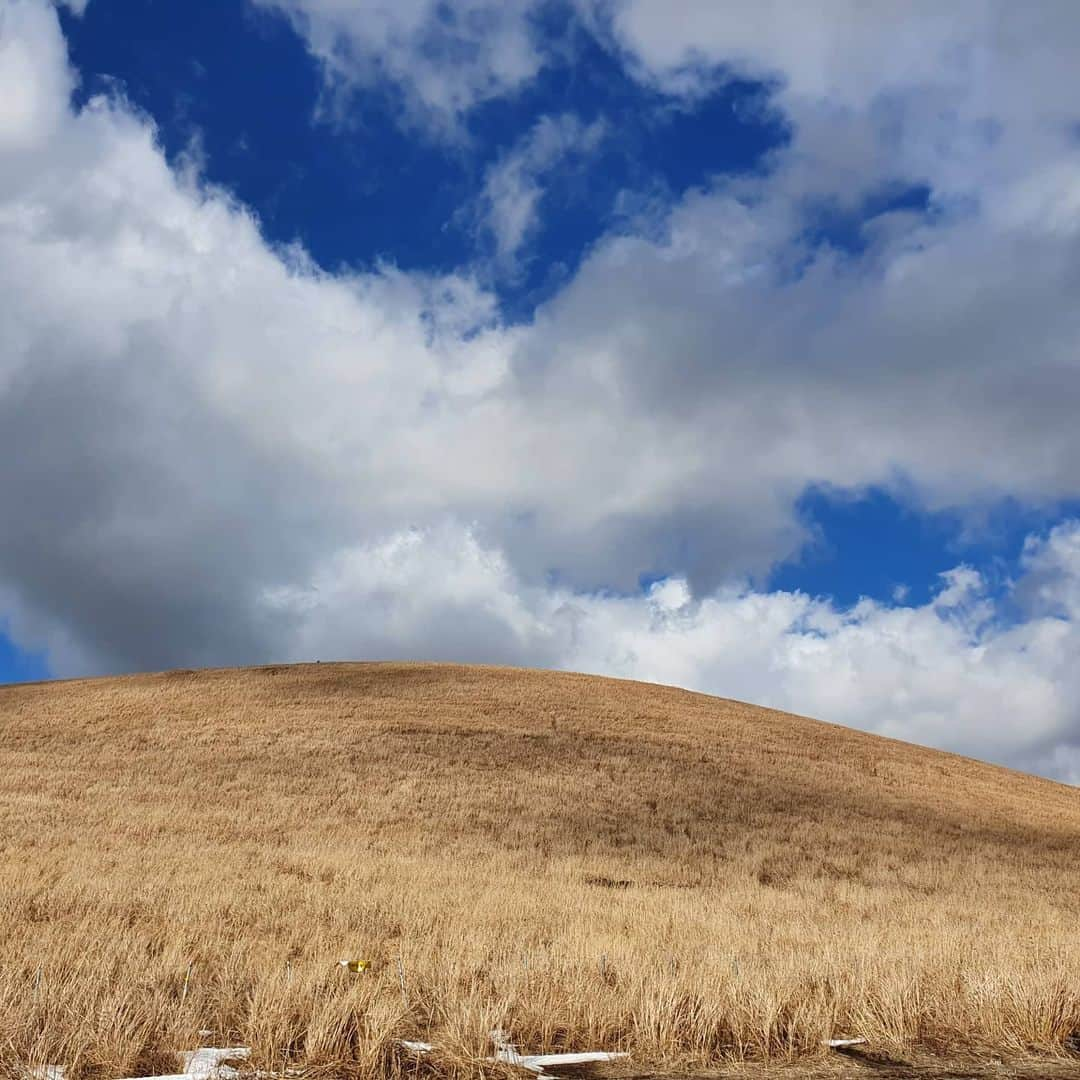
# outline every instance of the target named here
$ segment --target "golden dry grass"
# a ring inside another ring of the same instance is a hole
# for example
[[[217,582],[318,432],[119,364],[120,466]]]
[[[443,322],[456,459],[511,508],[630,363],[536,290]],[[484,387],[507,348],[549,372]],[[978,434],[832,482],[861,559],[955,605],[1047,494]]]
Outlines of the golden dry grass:
[[[884,1052],[1057,1053],[1080,1027],[1080,791],[980,763],[764,709],[667,688],[567,674],[433,665],[333,664],[131,677],[0,689],[0,1060],[9,1067],[65,1061],[77,1076],[116,1076],[175,1067],[170,1051],[204,1042],[252,1045],[256,1065],[324,1067],[335,1075],[378,1076],[416,1068],[394,1049],[397,1037],[425,1038],[446,1048],[443,1067],[468,1071],[489,1050],[487,1031],[502,1025],[529,1049],[628,1049],[643,1067],[702,1069],[738,1059],[813,1058],[824,1038],[859,1033]],[[350,976],[335,965],[342,956],[372,958],[373,971]]]

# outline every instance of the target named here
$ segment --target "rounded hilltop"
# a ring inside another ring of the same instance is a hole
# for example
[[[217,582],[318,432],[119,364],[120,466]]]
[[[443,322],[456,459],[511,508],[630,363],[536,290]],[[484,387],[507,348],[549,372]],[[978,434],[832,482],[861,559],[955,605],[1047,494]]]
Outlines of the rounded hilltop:
[[[654,685],[557,672],[411,663],[324,663],[43,683],[0,689],[1,935],[0,1038],[28,1062],[73,1058],[96,1075],[132,1073],[209,1030],[220,1045],[250,1045],[255,1063],[292,1060],[377,1074],[395,1066],[398,1039],[423,1039],[445,1047],[448,1065],[486,1054],[487,1031],[502,1026],[529,1049],[628,1049],[637,1064],[706,1068],[741,1058],[818,1057],[825,1038],[864,1035],[877,1054],[1065,1052],[1080,1023],[1080,946],[1075,938],[1080,791],[994,766],[751,705]],[[370,958],[369,969],[343,969],[341,956]]]

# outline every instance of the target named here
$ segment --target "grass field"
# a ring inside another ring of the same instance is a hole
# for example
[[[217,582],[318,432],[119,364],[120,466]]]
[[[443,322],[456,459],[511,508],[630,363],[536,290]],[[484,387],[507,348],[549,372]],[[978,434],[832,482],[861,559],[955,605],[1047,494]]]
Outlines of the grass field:
[[[825,1038],[861,1034],[879,1051],[1062,1055],[1080,1020],[1080,791],[992,766],[734,702],[648,685],[565,674],[450,666],[325,664],[44,684],[0,689],[0,1062],[13,1073],[27,1064],[68,1063],[70,1078],[128,1075],[176,1068],[172,1051],[202,1043],[252,1046],[254,1065],[304,1064],[327,1075],[377,1076],[416,1069],[394,1046],[402,1036],[439,1043],[443,1069],[469,1071],[490,1049],[486,1033],[501,1025],[528,1049],[626,1049],[640,1067],[698,1070],[741,1059],[815,1059]],[[342,957],[371,959],[372,970],[352,976],[336,964]]]

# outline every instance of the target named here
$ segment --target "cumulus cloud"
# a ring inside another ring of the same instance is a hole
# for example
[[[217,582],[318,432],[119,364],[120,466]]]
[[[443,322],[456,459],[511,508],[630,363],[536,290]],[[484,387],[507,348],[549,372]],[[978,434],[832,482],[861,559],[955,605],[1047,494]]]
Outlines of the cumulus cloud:
[[[0,0],[0,443],[0,500],[0,610],[24,645],[45,644],[57,674],[313,656],[429,656],[566,666],[671,681],[1074,776],[1080,730],[1073,673],[1079,573],[1075,525],[1029,542],[1021,576],[1003,605],[971,570],[954,571],[930,606],[863,604],[848,612],[800,594],[758,592],[744,582],[798,550],[804,538],[795,502],[810,483],[853,490],[896,481],[923,506],[975,507],[1004,495],[1029,503],[1079,495],[1080,322],[1074,301],[1080,270],[1077,160],[1036,92],[1031,113],[1048,131],[1024,169],[1013,143],[983,202],[937,215],[888,214],[867,226],[865,251],[841,253],[808,241],[803,142],[764,179],[717,184],[687,195],[642,228],[601,239],[573,279],[525,325],[508,325],[467,267],[457,274],[324,273],[299,249],[268,246],[250,212],[194,173],[170,170],[147,120],[116,98],[97,98],[75,113],[67,101],[73,81],[54,9],[40,0]],[[387,43],[377,77],[413,78],[439,51],[412,58],[410,28],[434,17],[432,5],[400,5],[372,19]],[[419,100],[447,115],[521,83],[539,60],[527,58],[503,76],[462,63],[464,89],[418,89]],[[608,30],[646,71],[665,72],[676,48],[651,59],[617,9]],[[933,183],[963,174],[951,143],[939,156],[915,128],[900,161],[945,161]],[[296,18],[345,25],[353,5],[296,3]],[[528,193],[548,158],[527,143],[515,191]],[[661,570],[668,579],[645,598],[635,593],[639,574]],[[528,231],[531,211],[504,226],[510,251]],[[822,96],[805,72],[790,83]]]

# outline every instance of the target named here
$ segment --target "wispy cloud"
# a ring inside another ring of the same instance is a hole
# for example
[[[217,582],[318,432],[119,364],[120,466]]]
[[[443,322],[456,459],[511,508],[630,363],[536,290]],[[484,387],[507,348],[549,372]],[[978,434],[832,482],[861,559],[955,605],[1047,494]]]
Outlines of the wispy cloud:
[[[525,245],[540,225],[541,206],[548,180],[559,171],[581,167],[602,143],[607,133],[607,125],[602,119],[586,124],[570,113],[556,116],[545,116],[487,171],[475,211],[480,221],[480,227],[493,241],[496,261],[504,271],[512,271]]]
[[[289,16],[322,66],[333,105],[346,119],[352,111],[363,109],[362,100],[350,92],[358,88],[382,89],[398,95],[407,121],[443,138],[461,138],[463,116],[477,104],[512,92],[533,78],[544,65],[544,52],[533,31],[533,17],[539,5],[533,0],[462,0],[450,5],[434,0],[252,0],[257,5]]]

